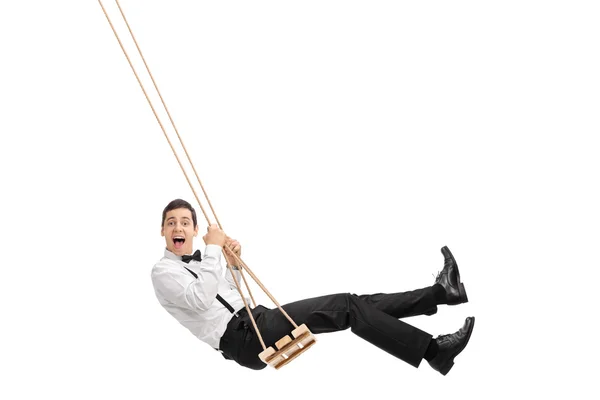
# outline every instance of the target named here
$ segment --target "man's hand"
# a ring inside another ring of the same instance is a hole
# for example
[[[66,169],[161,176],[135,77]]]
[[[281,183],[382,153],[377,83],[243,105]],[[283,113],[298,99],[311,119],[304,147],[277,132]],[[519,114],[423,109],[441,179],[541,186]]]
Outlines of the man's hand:
[[[215,224],[211,224],[207,229],[208,233],[202,237],[206,245],[213,244],[223,247],[225,243],[226,239],[226,234]]]
[[[225,242],[225,247],[227,247],[233,251],[235,255],[239,258],[241,257],[241,246],[238,241],[227,236]],[[225,253],[228,264],[232,266],[238,266],[239,263],[235,257],[231,255],[231,254],[227,249],[223,252]]]

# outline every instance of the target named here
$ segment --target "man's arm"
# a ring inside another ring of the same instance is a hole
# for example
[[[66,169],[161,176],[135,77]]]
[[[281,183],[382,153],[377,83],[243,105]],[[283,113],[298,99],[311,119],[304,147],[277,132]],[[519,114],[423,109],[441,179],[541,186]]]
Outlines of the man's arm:
[[[233,279],[231,271],[228,267],[225,274],[225,278],[228,283],[230,288],[232,289],[236,289],[237,291],[237,288]],[[238,283],[240,284],[240,287],[242,287],[242,279],[241,275],[240,268],[236,266],[232,266],[231,268],[232,268]]]
[[[224,249],[226,255],[226,259],[228,263],[234,271],[235,277],[242,288],[242,279],[240,270],[242,268],[236,258],[232,256],[229,252],[225,247],[229,247],[235,254],[239,259],[241,256],[241,247],[240,243],[236,240],[227,237],[225,244]],[[230,268],[226,268],[225,278],[229,285],[231,289],[237,289],[234,281],[232,275]]]
[[[206,310],[211,306],[216,297],[218,290],[218,280],[222,272],[220,263],[221,253],[221,247],[217,245],[208,244],[206,247],[203,259],[199,264],[191,265],[187,266],[199,276],[195,278],[185,268],[174,268],[168,265],[157,265],[153,270],[152,275],[152,279],[155,290],[158,294],[168,301],[180,307],[189,309]]]

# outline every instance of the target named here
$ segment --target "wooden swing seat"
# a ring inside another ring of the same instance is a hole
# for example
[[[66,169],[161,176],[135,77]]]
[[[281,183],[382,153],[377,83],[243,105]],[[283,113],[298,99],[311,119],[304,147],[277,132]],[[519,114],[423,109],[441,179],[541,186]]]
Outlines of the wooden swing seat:
[[[294,338],[293,341],[288,334],[274,344],[277,349],[277,351],[271,346],[259,354],[259,358],[265,363],[277,369],[278,369],[290,362],[308,349],[316,342],[316,338],[304,323],[291,332]]]

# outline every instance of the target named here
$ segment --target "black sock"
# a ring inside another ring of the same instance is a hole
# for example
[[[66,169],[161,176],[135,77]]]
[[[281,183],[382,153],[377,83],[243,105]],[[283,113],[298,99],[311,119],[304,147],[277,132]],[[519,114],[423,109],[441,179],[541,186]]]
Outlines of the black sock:
[[[423,358],[427,360],[427,361],[431,361],[437,354],[439,349],[439,347],[435,339],[431,339],[430,343],[427,349]]]
[[[439,284],[434,284],[432,287],[433,292],[434,296],[435,299],[438,304],[446,304],[447,302],[446,296],[446,292],[443,286]]]

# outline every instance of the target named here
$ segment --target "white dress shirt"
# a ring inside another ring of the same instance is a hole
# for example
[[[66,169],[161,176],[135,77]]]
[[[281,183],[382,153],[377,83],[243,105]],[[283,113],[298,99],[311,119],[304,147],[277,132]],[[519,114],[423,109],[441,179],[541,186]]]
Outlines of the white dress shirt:
[[[218,293],[236,312],[245,307],[243,301],[236,287],[229,270],[221,265],[221,246],[208,244],[202,256],[202,261],[191,260],[189,264],[182,261],[180,257],[165,248],[164,257],[152,268],[151,277],[157,298],[162,306],[176,319],[199,339],[214,348],[218,349],[220,340],[233,314],[215,298]],[[235,271],[236,278],[241,284],[241,276],[239,271]],[[184,267],[188,268],[198,275],[197,279],[188,271]]]

